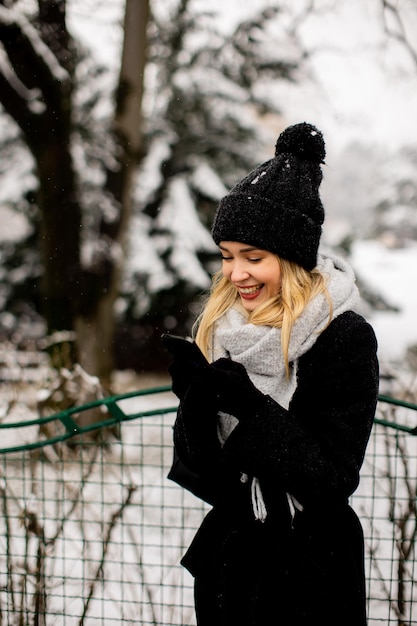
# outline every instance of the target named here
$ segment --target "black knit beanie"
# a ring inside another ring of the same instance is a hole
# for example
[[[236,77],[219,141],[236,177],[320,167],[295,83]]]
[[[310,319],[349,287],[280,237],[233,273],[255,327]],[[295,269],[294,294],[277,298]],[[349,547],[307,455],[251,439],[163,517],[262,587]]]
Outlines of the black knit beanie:
[[[311,124],[301,123],[289,127],[282,132],[276,143],[274,157],[256,168],[240,182],[220,201],[212,228],[212,236],[217,245],[222,241],[233,241],[255,246],[272,252],[283,258],[293,261],[308,270],[312,270],[317,264],[317,254],[324,218],[324,212],[319,193],[319,188],[322,178],[321,166],[325,157],[325,145],[321,132]]]

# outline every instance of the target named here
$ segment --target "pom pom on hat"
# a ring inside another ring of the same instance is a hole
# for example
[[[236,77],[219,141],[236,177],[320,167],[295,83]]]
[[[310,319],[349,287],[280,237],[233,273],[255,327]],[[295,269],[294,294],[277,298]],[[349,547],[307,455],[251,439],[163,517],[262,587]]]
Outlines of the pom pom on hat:
[[[273,252],[282,258],[293,261],[308,270],[312,270],[317,264],[317,254],[321,233],[321,226],[324,220],[324,212],[319,193],[319,188],[322,178],[321,166],[325,157],[325,145],[321,132],[311,124],[301,123],[289,127],[282,132],[276,143],[274,158],[260,165],[235,186],[220,202],[213,222],[212,235],[217,245],[222,241],[237,241]]]
[[[325,146],[322,134],[319,130],[312,125],[305,122],[291,126],[284,130],[278,138],[275,147],[275,156],[282,154],[292,154],[302,159],[310,160],[320,164],[324,163],[326,153]]]

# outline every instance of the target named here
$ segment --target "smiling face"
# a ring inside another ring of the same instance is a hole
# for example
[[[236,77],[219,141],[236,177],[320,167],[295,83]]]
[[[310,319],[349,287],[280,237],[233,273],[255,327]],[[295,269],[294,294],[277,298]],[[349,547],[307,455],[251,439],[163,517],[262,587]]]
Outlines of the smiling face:
[[[238,291],[243,307],[249,312],[254,311],[258,306],[279,293],[281,285],[281,273],[278,258],[271,252],[238,242],[222,241],[219,245],[222,256],[222,272],[225,277],[232,282]]]

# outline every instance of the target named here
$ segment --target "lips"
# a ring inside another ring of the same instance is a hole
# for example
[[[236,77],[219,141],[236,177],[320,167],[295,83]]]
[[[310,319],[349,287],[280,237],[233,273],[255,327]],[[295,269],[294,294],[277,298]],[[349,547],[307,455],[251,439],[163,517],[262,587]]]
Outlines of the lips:
[[[255,285],[246,287],[238,287],[237,285],[237,288],[241,297],[245,299],[251,299],[256,298],[260,291],[264,285],[262,284],[257,284],[259,285]]]

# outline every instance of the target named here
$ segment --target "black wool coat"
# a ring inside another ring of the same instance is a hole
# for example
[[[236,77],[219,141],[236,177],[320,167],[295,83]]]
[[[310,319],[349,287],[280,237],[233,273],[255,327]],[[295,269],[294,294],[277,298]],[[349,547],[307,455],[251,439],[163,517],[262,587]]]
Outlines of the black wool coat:
[[[365,607],[364,544],[361,524],[347,500],[356,489],[375,413],[379,379],[376,338],[371,327],[358,313],[348,311],[335,318],[319,336],[313,347],[298,360],[297,386],[287,411],[267,395],[262,397],[250,418],[238,423],[222,448],[217,439],[213,397],[181,401],[174,427],[174,441],[181,460],[201,477],[201,496],[213,505],[181,562],[195,577],[196,612],[199,625],[258,626],[269,624],[303,626],[317,623],[323,626],[364,626],[366,622]],[[259,479],[268,514],[264,522],[255,519],[252,508],[250,486],[253,475]],[[291,516],[286,493],[292,494],[304,508]],[[249,475],[249,480],[242,483],[242,473]]]

